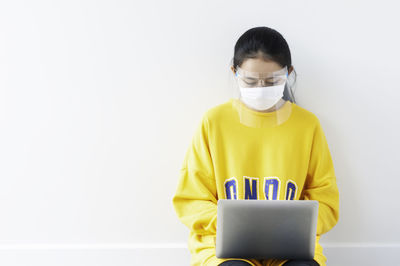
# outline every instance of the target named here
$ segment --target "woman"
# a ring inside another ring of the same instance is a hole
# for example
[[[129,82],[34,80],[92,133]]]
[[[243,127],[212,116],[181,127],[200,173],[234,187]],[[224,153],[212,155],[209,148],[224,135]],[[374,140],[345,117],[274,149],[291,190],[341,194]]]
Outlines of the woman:
[[[235,44],[233,63],[231,67],[239,86],[239,96],[210,109],[205,113],[188,149],[181,169],[179,183],[173,199],[173,205],[179,218],[190,230],[188,245],[191,255],[191,265],[221,265],[225,266],[244,265],[326,265],[326,258],[319,243],[320,236],[334,227],[339,219],[339,195],[332,161],[327,142],[318,118],[313,114],[295,103],[292,91],[295,74],[288,45],[280,33],[268,27],[257,27],[246,31]],[[303,261],[276,259],[221,259],[215,257],[215,248],[217,205],[218,199],[293,200],[319,200],[319,206],[315,254],[313,261]]]

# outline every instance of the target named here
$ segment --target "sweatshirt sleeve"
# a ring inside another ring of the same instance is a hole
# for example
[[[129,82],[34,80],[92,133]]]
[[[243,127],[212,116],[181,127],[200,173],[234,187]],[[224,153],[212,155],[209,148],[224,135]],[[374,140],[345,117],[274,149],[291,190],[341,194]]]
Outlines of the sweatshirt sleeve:
[[[317,123],[314,132],[310,157],[309,165],[306,182],[303,192],[304,200],[319,200],[319,210],[317,226],[317,235],[321,235],[329,231],[337,224],[339,217],[339,194],[332,160],[327,141],[319,120],[317,119]]]
[[[188,227],[192,231],[198,234],[204,235],[209,234],[216,234],[217,204],[217,192],[213,165],[210,151],[209,134],[209,124],[206,116],[203,116],[201,123],[197,128],[190,145],[186,153],[180,172],[177,188],[172,200],[175,211],[180,221]]]

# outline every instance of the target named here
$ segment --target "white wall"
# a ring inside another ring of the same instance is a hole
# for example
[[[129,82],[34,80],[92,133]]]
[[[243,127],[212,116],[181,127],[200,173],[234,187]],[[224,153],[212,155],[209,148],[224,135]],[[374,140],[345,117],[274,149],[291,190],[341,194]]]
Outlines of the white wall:
[[[257,26],[269,26],[282,33],[291,48],[293,64],[298,74],[297,96],[298,104],[316,114],[320,119],[330,146],[340,192],[340,220],[337,226],[321,238],[330,265],[382,265],[393,262],[400,249],[400,207],[398,198],[399,178],[400,88],[398,81],[400,40],[397,27],[399,4],[395,1],[176,1],[34,1],[8,0],[0,3],[0,265],[139,265],[141,261],[149,265],[188,265],[189,256],[185,248],[188,231],[177,219],[171,202],[184,154],[202,114],[209,108],[229,99],[229,65],[237,38],[249,28]]]

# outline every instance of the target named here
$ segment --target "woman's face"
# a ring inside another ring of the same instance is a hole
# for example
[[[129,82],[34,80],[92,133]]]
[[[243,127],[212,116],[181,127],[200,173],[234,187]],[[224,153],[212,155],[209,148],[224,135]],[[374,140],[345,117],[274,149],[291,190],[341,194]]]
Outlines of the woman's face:
[[[277,63],[273,61],[266,61],[260,58],[248,58],[250,59],[245,59],[240,67],[241,68],[246,71],[257,72],[263,72],[261,73],[269,72],[273,72],[282,69],[282,67]],[[288,70],[288,74],[292,71],[293,67],[292,67]],[[235,73],[234,67],[232,66],[231,65],[231,70]]]

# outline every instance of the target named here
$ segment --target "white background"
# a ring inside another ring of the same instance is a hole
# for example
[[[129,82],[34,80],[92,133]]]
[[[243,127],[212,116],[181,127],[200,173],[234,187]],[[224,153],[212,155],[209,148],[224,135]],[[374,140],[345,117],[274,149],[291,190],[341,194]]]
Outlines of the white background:
[[[202,115],[207,109],[231,98],[230,65],[236,40],[249,28],[260,26],[272,27],[281,33],[289,43],[293,63],[298,75],[296,94],[297,104],[317,115],[324,129],[333,159],[340,193],[340,220],[335,228],[322,237],[321,242],[330,265],[382,265],[393,262],[400,250],[399,181],[400,88],[398,81],[400,50],[398,3],[394,1],[159,1],[22,1],[0,1],[0,264],[9,265],[188,265],[189,256],[186,249],[188,230],[176,217],[172,203],[184,155]]]

